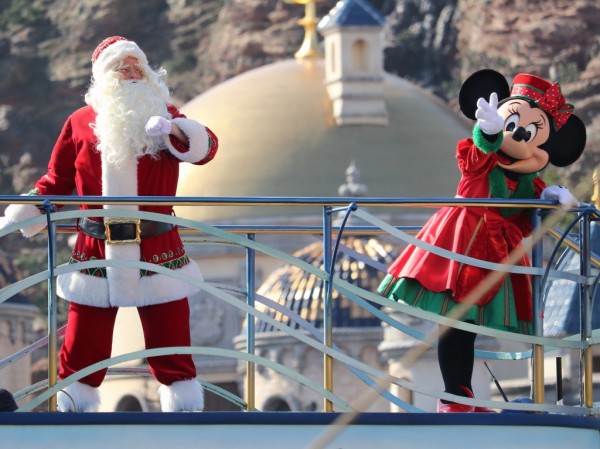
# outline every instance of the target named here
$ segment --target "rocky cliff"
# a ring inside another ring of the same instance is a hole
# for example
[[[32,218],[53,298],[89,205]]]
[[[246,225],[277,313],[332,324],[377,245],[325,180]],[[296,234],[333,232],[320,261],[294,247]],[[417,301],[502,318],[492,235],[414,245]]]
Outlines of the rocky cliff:
[[[181,104],[216,84],[250,69],[292,56],[302,41],[303,31],[296,21],[304,15],[304,6],[281,0],[146,0],[142,2],[125,2],[117,0],[0,0],[0,144],[0,194],[23,192],[44,169],[51,147],[66,116],[82,103],[82,97],[89,81],[91,53],[100,40],[109,35],[120,34],[138,42],[152,60],[168,69],[175,102]],[[600,60],[599,52],[600,4],[594,0],[371,0],[371,4],[386,17],[385,69],[422,85],[452,104],[461,80],[472,71],[484,67],[496,68],[510,78],[518,71],[529,71],[558,80],[588,127],[589,143],[585,155],[578,164],[559,173],[568,185],[589,177],[589,171],[599,163],[600,121]],[[333,7],[337,0],[321,0],[316,7],[320,18]]]

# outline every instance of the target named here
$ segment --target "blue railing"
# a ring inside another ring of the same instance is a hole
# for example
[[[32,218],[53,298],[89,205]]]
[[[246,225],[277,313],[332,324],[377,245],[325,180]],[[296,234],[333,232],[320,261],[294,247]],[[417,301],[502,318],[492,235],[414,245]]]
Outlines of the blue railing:
[[[255,410],[254,375],[257,366],[269,367],[311,389],[323,397],[325,411],[338,410],[349,411],[368,404],[372,397],[381,396],[397,407],[412,412],[423,411],[387,391],[391,384],[425,395],[480,406],[504,409],[595,415],[600,409],[593,401],[591,348],[600,337],[591,327],[591,304],[598,276],[591,267],[599,263],[590,246],[590,224],[600,216],[594,207],[584,204],[575,210],[554,212],[559,208],[550,202],[538,200],[509,201],[505,200],[438,198],[427,199],[401,198],[311,198],[256,197],[250,198],[122,197],[117,198],[58,196],[50,197],[0,196],[0,204],[31,203],[42,207],[44,214],[21,222],[0,231],[0,239],[20,228],[42,223],[47,223],[47,266],[45,270],[0,289],[0,303],[25,290],[42,282],[48,282],[48,334],[46,338],[0,361],[0,370],[42,345],[48,345],[49,369],[48,379],[17,392],[14,396],[22,402],[35,392],[38,396],[21,406],[20,411],[29,411],[48,400],[51,410],[56,393],[69,384],[105,367],[113,374],[143,374],[147,372],[112,367],[125,361],[166,354],[170,351],[232,358],[246,362],[245,398],[240,398],[206,382],[207,388],[243,409]],[[105,267],[136,267],[172,276],[199,287],[212,296],[246,313],[246,352],[206,347],[166,348],[139,351],[102,361],[58,382],[56,376],[57,342],[62,330],[57,329],[56,276],[72,271]],[[374,292],[364,290],[340,278],[334,270],[342,236],[383,234],[398,240],[398,245],[411,243],[460,262],[478,265],[489,270],[532,275],[534,280],[534,335],[529,336],[500,331],[446,318],[403,304],[390,301]],[[423,342],[405,361],[418,357],[428,346],[437,344],[434,336],[408,326],[384,311],[382,307],[416,318],[504,340],[533,346],[531,351],[513,352],[476,351],[476,356],[483,359],[506,360],[532,359],[534,367],[532,391],[535,401],[531,404],[511,403],[460,398],[389,374],[347,355],[338,349],[333,341],[332,294],[335,290],[387,325]],[[154,220],[178,225],[184,237],[198,232],[246,249],[246,288],[237,292],[245,295],[246,301],[241,303],[230,289],[184,276],[166,268],[140,261],[96,260],[56,266],[56,234],[75,232],[74,219],[97,216]],[[365,210],[365,206],[393,208],[436,208],[442,206],[534,208],[534,232],[531,240],[532,267],[519,267],[482,261],[436,248],[419,241],[412,235],[415,227],[392,225]],[[183,206],[252,206],[270,208],[320,206],[323,212],[321,226],[248,225],[231,225],[215,226],[183,218],[153,213],[118,209],[66,210],[57,212],[55,206],[82,205],[146,205],[169,204]],[[300,268],[324,282],[323,321],[322,329],[318,329],[294,312],[256,293],[256,256],[257,252]],[[261,320],[323,354],[324,366],[323,386],[281,364],[255,354],[255,320]],[[544,337],[542,320],[543,294],[547,282],[565,279],[579,284],[581,292],[581,333],[563,338]],[[543,362],[544,353],[556,349],[573,349],[581,351],[581,398],[579,406],[550,405],[544,401],[544,383]],[[281,250],[256,241],[257,233],[266,234],[291,233],[323,235],[323,270]],[[370,388],[361,402],[354,404],[336,395],[333,374],[333,360],[344,364]],[[565,243],[579,250],[582,262],[579,274],[553,270],[552,263]],[[541,237],[553,232],[559,238],[545,268]],[[542,226],[542,215],[563,216],[575,216],[563,234],[552,226],[553,218],[547,216]],[[263,311],[265,307],[283,313],[295,323],[293,327],[284,324]],[[332,225],[335,214],[343,214],[342,225]],[[349,216],[361,220],[363,224],[347,224]],[[574,240],[568,233],[578,226],[578,238]]]

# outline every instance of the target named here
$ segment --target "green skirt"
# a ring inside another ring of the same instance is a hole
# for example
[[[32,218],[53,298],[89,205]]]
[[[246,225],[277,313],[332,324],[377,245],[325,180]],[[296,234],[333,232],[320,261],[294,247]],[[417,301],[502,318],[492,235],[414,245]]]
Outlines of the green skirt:
[[[533,327],[531,322],[518,320],[515,307],[515,303],[510,282],[510,277],[507,275],[499,290],[489,303],[483,306],[474,305],[468,308],[462,316],[455,319],[496,329],[529,335],[533,334]],[[427,311],[444,316],[449,316],[460,303],[454,301],[450,291],[436,293],[425,289],[418,281],[408,278],[397,279],[388,273],[378,288],[378,292],[384,296],[395,301],[415,306]]]

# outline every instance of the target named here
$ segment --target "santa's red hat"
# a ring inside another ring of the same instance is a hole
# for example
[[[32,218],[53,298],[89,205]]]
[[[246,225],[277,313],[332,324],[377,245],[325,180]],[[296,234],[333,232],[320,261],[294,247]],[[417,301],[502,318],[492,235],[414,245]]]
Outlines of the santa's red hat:
[[[103,40],[94,51],[92,55],[92,72],[94,77],[98,77],[105,73],[125,58],[129,56],[136,58],[142,67],[148,66],[148,62],[145,54],[136,43],[120,36],[112,36]]]

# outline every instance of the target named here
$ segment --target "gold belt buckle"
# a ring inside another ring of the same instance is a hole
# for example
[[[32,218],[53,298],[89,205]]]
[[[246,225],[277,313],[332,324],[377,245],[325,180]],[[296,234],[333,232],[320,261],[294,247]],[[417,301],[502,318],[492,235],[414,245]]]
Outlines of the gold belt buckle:
[[[109,244],[140,243],[141,241],[141,219],[130,219],[108,218],[110,219],[105,219],[104,223],[106,238],[106,243]],[[116,240],[112,240],[110,225],[115,223],[124,224],[135,224],[135,239]]]

